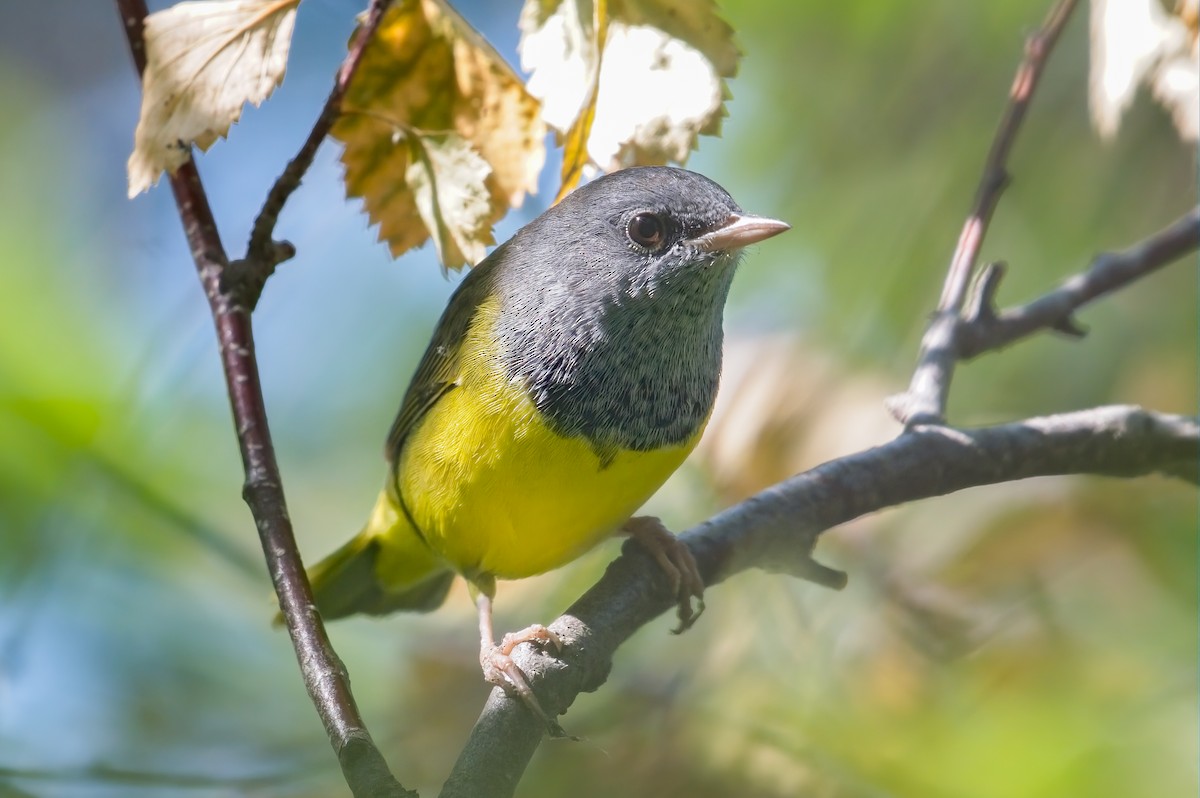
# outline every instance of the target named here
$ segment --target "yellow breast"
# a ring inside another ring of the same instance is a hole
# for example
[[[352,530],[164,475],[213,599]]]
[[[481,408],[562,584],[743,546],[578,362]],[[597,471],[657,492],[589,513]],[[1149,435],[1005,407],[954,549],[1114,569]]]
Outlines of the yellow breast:
[[[409,511],[429,546],[465,575],[488,574],[501,578],[520,578],[547,571],[572,560],[610,534],[628,519],[681,464],[700,437],[701,429],[686,444],[645,452],[619,451],[605,463],[586,439],[562,437],[547,426],[523,385],[509,380],[499,365],[490,333],[495,314],[484,310],[465,339],[458,385],[441,398],[417,425],[406,442],[398,466],[398,486]]]

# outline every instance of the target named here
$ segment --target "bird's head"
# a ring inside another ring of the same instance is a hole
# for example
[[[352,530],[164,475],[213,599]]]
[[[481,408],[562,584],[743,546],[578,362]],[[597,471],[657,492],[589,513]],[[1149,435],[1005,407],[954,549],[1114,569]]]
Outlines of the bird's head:
[[[697,173],[670,167],[641,167],[618,171],[599,178],[576,190],[522,232],[528,237],[525,243],[559,255],[538,260],[561,270],[557,279],[581,286],[622,287],[622,291],[636,295],[656,292],[661,286],[722,279],[712,272],[723,272],[734,267],[743,248],[789,229],[787,223],[745,213],[720,185]]]

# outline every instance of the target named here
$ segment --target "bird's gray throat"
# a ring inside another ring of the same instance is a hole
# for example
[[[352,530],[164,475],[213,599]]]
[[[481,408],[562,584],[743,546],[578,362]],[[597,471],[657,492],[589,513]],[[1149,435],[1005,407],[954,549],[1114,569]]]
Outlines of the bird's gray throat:
[[[731,264],[708,264],[703,274],[690,274],[643,291],[616,292],[600,302],[543,303],[535,319],[525,318],[540,328],[534,331],[501,330],[508,375],[525,383],[535,403],[557,434],[587,438],[605,463],[620,449],[644,451],[685,443],[697,433],[710,414],[717,390],[721,366],[723,308],[734,270]]]

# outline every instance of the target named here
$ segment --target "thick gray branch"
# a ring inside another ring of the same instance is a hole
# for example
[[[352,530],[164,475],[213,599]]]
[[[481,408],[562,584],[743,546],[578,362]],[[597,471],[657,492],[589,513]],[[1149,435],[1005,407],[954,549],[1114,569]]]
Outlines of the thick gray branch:
[[[1111,406],[968,431],[935,425],[914,427],[886,445],[826,463],[772,487],[685,533],[709,586],[748,568],[790,573],[827,582],[828,574],[809,557],[818,536],[829,528],[881,509],[973,487],[1039,476],[1077,474],[1135,477],[1159,473],[1197,482],[1200,462],[1200,424],[1193,418],[1148,412],[1136,407]],[[565,711],[580,692],[596,690],[606,679],[615,650],[639,628],[675,605],[656,565],[638,546],[628,544],[599,582],[550,626],[568,643],[559,661],[524,645],[516,653],[517,662],[531,678],[542,705],[552,712]],[[498,689],[493,692],[442,793],[441,798],[511,796],[545,729],[522,705]]]

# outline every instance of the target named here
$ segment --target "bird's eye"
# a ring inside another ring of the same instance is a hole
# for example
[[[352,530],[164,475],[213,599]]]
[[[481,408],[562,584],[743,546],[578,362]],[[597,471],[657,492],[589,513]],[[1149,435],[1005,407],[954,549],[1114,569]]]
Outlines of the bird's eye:
[[[645,212],[635,215],[630,221],[627,228],[627,235],[634,243],[647,249],[654,250],[662,246],[666,238],[666,227],[662,219],[656,214]]]

